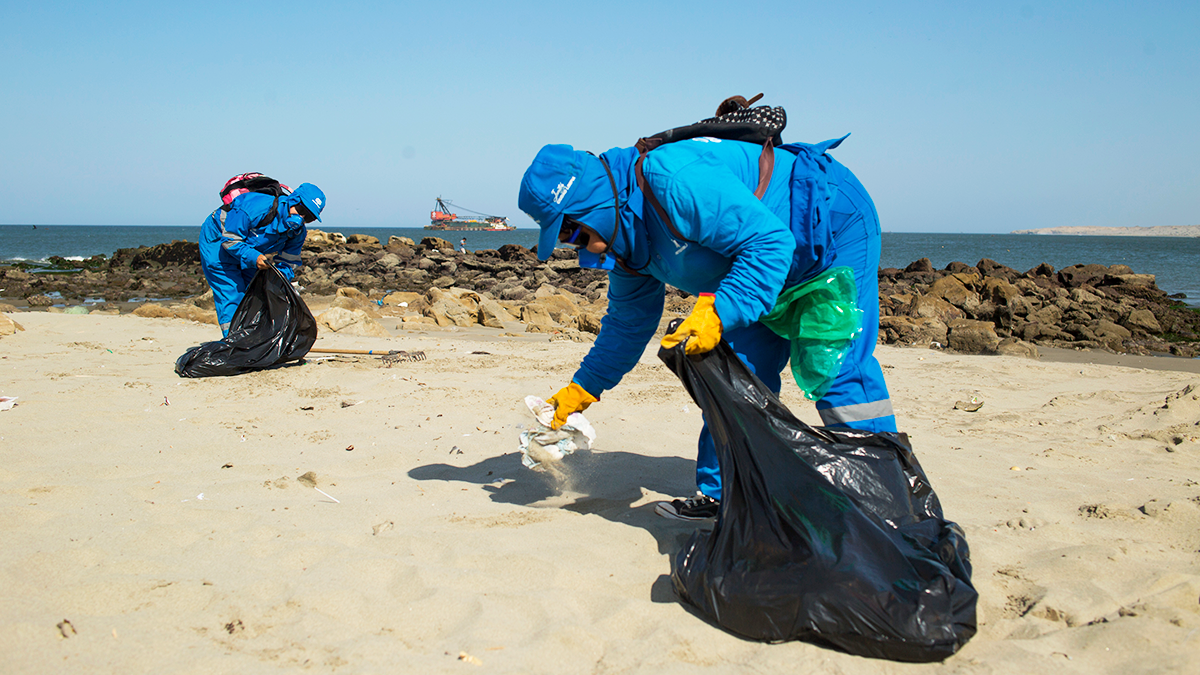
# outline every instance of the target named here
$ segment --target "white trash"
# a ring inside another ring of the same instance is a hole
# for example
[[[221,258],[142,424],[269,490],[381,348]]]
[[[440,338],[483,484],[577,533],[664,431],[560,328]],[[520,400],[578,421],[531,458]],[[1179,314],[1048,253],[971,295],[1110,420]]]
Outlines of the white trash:
[[[523,454],[522,463],[531,470],[546,462],[555,462],[579,449],[590,449],[596,435],[592,426],[581,413],[573,413],[568,416],[565,424],[556,431],[550,427],[555,412],[554,407],[538,397],[530,395],[525,398],[525,403],[536,420],[534,425],[520,433],[519,446]]]

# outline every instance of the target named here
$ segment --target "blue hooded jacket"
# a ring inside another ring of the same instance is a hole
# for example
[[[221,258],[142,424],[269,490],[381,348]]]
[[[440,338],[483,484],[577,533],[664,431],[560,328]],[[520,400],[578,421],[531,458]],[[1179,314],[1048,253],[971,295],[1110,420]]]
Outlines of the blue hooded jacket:
[[[759,177],[758,162],[761,146],[702,137],[665,145],[648,154],[642,168],[647,184],[683,238],[676,238],[644,199],[634,174],[635,149],[614,149],[602,154],[613,174],[623,206],[619,222],[599,233],[630,270],[619,267],[609,273],[608,311],[598,338],[572,379],[594,396],[614,387],[637,362],[661,320],[666,283],[693,294],[715,293],[715,308],[726,331],[748,326],[771,310],[784,287],[809,279],[827,268],[832,238],[827,208],[837,193],[838,176],[846,169],[823,152],[837,145],[841,139],[812,146],[797,144],[776,148],[773,175],[762,201],[753,196]],[[583,212],[580,220],[592,227],[607,220],[586,217],[589,209],[612,208],[612,199],[597,199],[595,204],[573,205],[573,212]]]
[[[255,269],[259,254],[275,254],[275,266],[290,280],[294,279],[295,270],[301,266],[301,253],[307,230],[301,216],[290,214],[289,209],[303,201],[303,195],[296,193],[279,198],[275,217],[263,227],[259,225],[270,210],[275,198],[266,194],[251,192],[240,195],[232,201],[232,207],[225,215],[222,223],[222,210],[215,210],[202,226],[200,247],[203,261],[212,267],[236,263],[241,269]]]

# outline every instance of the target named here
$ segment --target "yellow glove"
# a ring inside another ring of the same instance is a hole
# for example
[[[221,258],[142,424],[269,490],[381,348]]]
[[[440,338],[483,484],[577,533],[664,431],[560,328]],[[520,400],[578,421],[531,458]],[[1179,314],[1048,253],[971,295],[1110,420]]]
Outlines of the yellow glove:
[[[665,348],[669,349],[686,340],[685,353],[690,355],[705,353],[715,348],[720,341],[722,332],[722,324],[714,308],[715,294],[701,293],[691,313],[674,331],[663,338],[660,344]]]
[[[558,429],[566,423],[567,418],[571,413],[584,411],[593,403],[599,400],[574,382],[563,388],[546,402],[555,407],[555,414],[551,425],[551,429]]]

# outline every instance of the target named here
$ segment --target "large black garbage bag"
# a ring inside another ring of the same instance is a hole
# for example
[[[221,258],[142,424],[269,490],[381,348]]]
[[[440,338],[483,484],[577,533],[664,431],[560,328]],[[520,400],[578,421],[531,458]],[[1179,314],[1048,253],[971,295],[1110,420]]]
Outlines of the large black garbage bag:
[[[977,594],[971,584],[968,546],[961,528],[943,518],[940,504],[903,435],[813,428],[798,420],[751,372],[724,341],[716,349],[701,356],[686,356],[683,343],[672,349],[660,349],[659,356],[680,379],[702,412],[716,444],[723,484],[719,516],[713,531],[697,531],[676,557],[671,575],[680,598],[727,631],[752,639],[767,641],[802,640],[836,647],[854,654],[905,661],[940,661],[957,651],[976,631],[975,609]]]
[[[297,291],[277,269],[273,267],[258,272],[251,282],[231,321],[230,329],[225,338],[190,348],[176,360],[175,372],[182,377],[200,377],[234,375],[267,368],[303,358],[315,342],[317,335],[316,321]]]

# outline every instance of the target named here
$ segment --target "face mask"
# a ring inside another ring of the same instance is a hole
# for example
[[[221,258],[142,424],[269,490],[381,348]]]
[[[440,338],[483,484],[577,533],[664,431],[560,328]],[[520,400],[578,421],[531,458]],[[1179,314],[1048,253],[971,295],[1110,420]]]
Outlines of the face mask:
[[[603,270],[611,270],[615,268],[615,258],[609,255],[593,253],[585,249],[578,250],[578,263],[581,268],[585,268]]]

